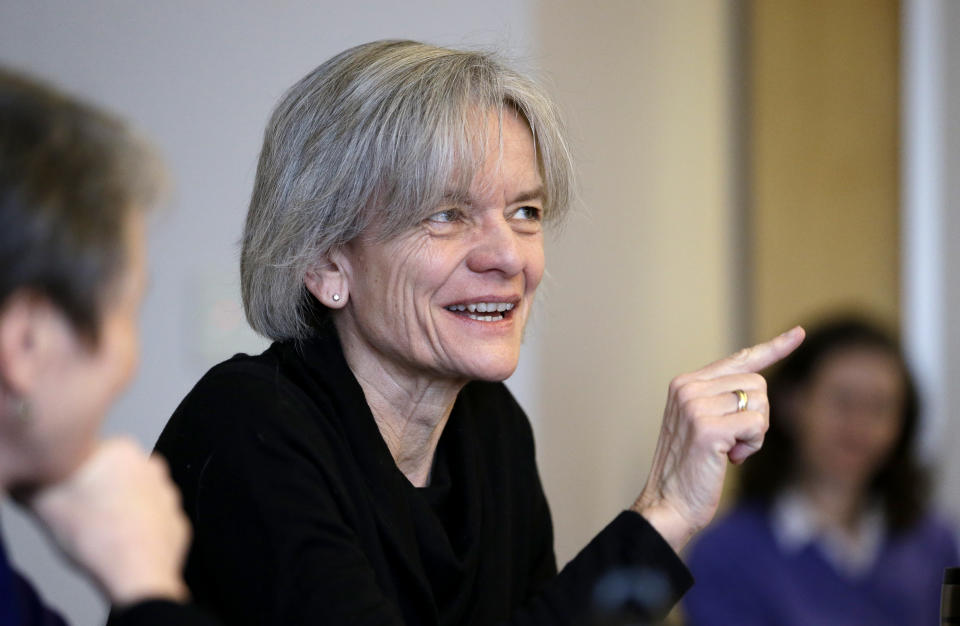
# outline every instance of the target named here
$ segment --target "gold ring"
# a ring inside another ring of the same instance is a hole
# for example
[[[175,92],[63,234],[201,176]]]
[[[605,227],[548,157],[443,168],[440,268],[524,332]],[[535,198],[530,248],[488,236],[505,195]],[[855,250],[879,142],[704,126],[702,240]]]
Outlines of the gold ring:
[[[746,410],[748,403],[748,396],[746,392],[741,389],[737,389],[732,392],[737,398],[737,412],[741,412]]]

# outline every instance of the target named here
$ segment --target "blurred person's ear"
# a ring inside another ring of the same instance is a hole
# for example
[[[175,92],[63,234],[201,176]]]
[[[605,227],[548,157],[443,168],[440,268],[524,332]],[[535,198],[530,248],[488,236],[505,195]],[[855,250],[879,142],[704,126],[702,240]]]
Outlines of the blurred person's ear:
[[[52,357],[63,349],[64,329],[70,326],[64,315],[44,296],[25,290],[20,290],[11,295],[0,310],[0,393],[17,397],[29,396],[38,383],[45,370],[53,365]]]
[[[348,264],[346,257],[341,251],[334,251],[323,257],[305,273],[304,283],[310,293],[324,306],[331,309],[339,309],[346,305],[349,293]]]

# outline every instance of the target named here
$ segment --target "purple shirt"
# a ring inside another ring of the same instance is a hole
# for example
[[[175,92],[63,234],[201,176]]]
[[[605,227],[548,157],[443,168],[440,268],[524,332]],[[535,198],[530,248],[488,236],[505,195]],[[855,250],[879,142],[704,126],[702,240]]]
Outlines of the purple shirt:
[[[682,602],[691,626],[847,626],[867,624],[874,626],[937,626],[939,622],[939,597],[944,568],[960,563],[955,539],[948,526],[927,516],[908,531],[887,534],[873,568],[855,579],[837,572],[814,542],[793,553],[784,552],[775,539],[767,513],[756,506],[741,506],[704,532],[690,551],[688,563],[696,582]]]

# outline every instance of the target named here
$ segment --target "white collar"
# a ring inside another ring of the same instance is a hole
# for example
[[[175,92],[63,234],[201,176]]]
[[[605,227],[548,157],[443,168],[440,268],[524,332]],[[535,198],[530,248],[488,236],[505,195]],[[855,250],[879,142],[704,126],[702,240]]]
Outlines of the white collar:
[[[816,519],[813,506],[805,496],[796,489],[784,491],[774,502],[770,515],[773,534],[781,550],[787,553],[796,553],[811,544],[815,545],[830,564],[840,573],[850,578],[858,578],[870,570],[878,558],[885,536],[885,519],[881,508],[876,504],[871,505],[859,520],[857,532],[853,535],[842,530],[825,526]]]

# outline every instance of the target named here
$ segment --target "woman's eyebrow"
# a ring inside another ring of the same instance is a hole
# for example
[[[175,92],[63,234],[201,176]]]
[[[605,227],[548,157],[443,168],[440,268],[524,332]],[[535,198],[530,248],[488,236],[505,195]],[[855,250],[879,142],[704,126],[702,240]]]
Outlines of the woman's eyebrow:
[[[454,205],[467,208],[473,205],[470,194],[462,191],[448,190],[442,196],[441,203],[445,205]],[[539,184],[536,188],[526,191],[520,192],[510,200],[508,204],[515,204],[529,201],[542,199],[544,194],[544,186]]]
[[[544,193],[544,189],[543,185],[541,185],[532,190],[523,192],[514,197],[514,198],[510,204],[525,202],[532,200],[538,200],[543,198]]]
[[[471,200],[468,192],[456,190],[448,190],[443,195],[441,199],[442,204],[446,205],[469,206],[471,205]]]

